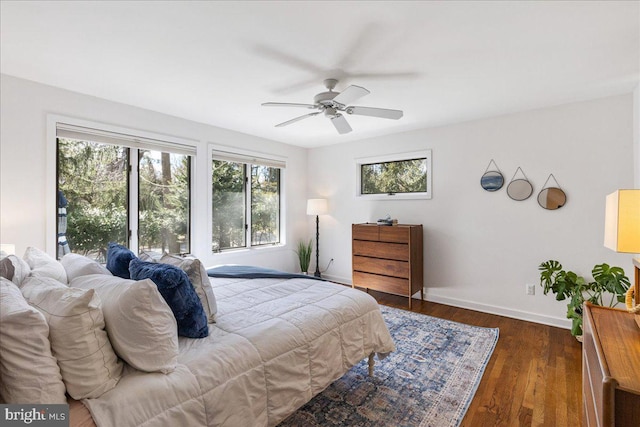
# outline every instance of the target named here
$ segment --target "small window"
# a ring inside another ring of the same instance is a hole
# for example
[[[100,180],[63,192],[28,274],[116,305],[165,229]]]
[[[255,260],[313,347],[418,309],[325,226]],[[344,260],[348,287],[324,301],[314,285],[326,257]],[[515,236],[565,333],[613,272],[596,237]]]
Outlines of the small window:
[[[357,192],[358,197],[387,200],[402,199],[431,199],[431,154],[430,149],[422,152],[407,153],[380,157],[362,158],[356,160],[358,185]]]

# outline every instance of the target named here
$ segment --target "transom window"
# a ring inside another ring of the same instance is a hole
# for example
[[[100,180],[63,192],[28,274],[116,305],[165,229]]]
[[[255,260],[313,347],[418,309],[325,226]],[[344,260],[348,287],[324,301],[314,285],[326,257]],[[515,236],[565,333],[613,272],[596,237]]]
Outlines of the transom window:
[[[391,200],[395,199],[420,198],[431,199],[431,153],[428,149],[422,152],[407,153],[387,156],[364,158],[356,160],[357,174],[357,196],[361,197]]]

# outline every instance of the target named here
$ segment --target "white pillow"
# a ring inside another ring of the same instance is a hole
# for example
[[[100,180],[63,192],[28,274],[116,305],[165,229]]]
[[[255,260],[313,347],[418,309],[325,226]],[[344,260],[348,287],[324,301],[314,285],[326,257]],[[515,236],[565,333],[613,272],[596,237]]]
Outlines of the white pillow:
[[[69,284],[76,277],[94,274],[113,275],[107,268],[96,261],[75,253],[68,253],[61,258],[61,263],[66,272]]]
[[[185,271],[197,294],[200,299],[209,323],[214,323],[217,310],[217,304],[210,281],[205,268],[199,259],[192,257],[188,257],[184,258],[180,256],[167,254],[165,253],[160,260],[160,262],[175,266]]]
[[[62,404],[66,403],[65,389],[57,362],[52,354],[48,337],[49,333],[49,328],[43,314],[29,305],[15,284],[4,278],[0,278],[0,375],[2,379],[0,383],[0,398],[5,403],[19,403]]]
[[[0,260],[0,276],[5,278],[11,281],[15,284],[19,286],[25,278],[29,275],[31,270],[28,264],[22,259],[14,255],[8,255]]]
[[[122,363],[117,357],[108,339],[99,299],[94,291],[68,287],[48,277],[35,277],[31,276],[24,281],[21,288],[22,293],[30,304],[42,312],[49,326],[49,337],[51,344],[52,353],[57,360],[67,391],[76,401],[84,398],[96,398],[115,387],[121,376],[123,367]]]
[[[156,263],[159,262],[160,258],[162,257],[163,253],[154,251],[141,251],[138,256],[139,259],[144,261],[147,262],[152,262]]]
[[[176,320],[171,309],[165,301],[154,282],[148,279],[137,281],[125,279],[116,276],[96,275],[88,275],[71,280],[70,286],[85,289],[94,289],[101,300],[107,331],[113,347],[117,354],[131,366],[141,371],[169,373],[176,369],[179,349]]]
[[[46,253],[34,247],[28,247],[23,258],[31,268],[31,276],[38,277],[50,277],[64,284],[68,283],[67,275],[63,266],[57,261]]]

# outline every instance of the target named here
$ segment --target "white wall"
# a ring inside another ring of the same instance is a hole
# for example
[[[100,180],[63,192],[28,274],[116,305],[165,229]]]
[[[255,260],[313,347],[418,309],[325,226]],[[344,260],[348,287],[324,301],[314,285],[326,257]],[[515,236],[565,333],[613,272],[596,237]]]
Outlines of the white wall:
[[[308,219],[305,211],[306,191],[306,150],[296,147],[173,117],[8,76],[0,75],[0,185],[0,242],[16,244],[16,253],[21,255],[27,246],[46,247],[48,241],[46,226],[47,215],[55,217],[55,206],[47,206],[46,199],[52,199],[55,205],[55,185],[45,179],[52,174],[46,170],[54,165],[47,164],[47,150],[53,148],[47,141],[47,114],[56,114],[198,141],[195,192],[193,200],[194,217],[192,243],[192,252],[202,258],[206,265],[221,263],[233,263],[263,265],[290,271],[297,271],[297,259],[292,249],[301,235],[306,238]],[[285,230],[289,244],[279,248],[267,248],[216,255],[210,254],[210,238],[207,233],[208,219],[207,213],[209,192],[207,181],[207,142],[287,157],[285,196],[287,218]]]
[[[566,302],[556,302],[551,294],[543,296],[539,285],[537,266],[548,259],[557,259],[567,268],[589,277],[594,264],[605,262],[623,267],[628,274],[632,273],[630,256],[613,252],[603,247],[604,197],[618,188],[632,188],[634,179],[633,141],[633,95],[625,95],[406,133],[309,150],[309,195],[328,197],[331,214],[321,217],[321,266],[333,258],[335,262],[325,275],[349,283],[351,276],[351,224],[375,220],[388,214],[402,222],[424,224],[425,271],[426,299],[566,327]],[[433,149],[433,199],[418,201],[364,201],[355,199],[355,158],[418,150]],[[495,160],[508,183],[519,165],[534,186],[534,194],[526,201],[516,202],[507,197],[506,187],[492,194],[480,188],[480,178],[491,159]],[[567,205],[556,211],[546,211],[537,205],[536,197],[551,172],[568,195]],[[536,296],[525,296],[525,283],[536,283]]]
[[[587,276],[595,263],[605,262],[621,266],[631,275],[631,256],[608,251],[602,244],[605,195],[617,189],[634,187],[634,162],[637,188],[640,173],[638,123],[640,93],[562,106],[310,150],[287,145],[2,75],[0,79],[0,242],[15,244],[19,255],[29,246],[46,246],[46,216],[55,214],[45,199],[51,185],[45,180],[47,166],[46,115],[57,114],[199,141],[198,154],[205,153],[207,141],[287,157],[286,204],[288,246],[220,255],[209,255],[209,235],[199,231],[193,235],[193,251],[208,265],[225,262],[263,265],[295,272],[298,266],[292,248],[298,240],[315,236],[315,221],[304,213],[306,197],[328,197],[331,214],[321,217],[321,268],[332,258],[336,260],[324,276],[350,283],[351,269],[351,223],[374,220],[388,213],[402,222],[425,224],[425,278],[427,299],[566,327],[564,303],[542,295],[538,286],[535,296],[525,296],[525,283],[538,283],[537,264],[548,259],[557,259],[566,267]],[[418,150],[433,149],[433,199],[420,201],[368,202],[356,200],[354,158]],[[520,203],[508,199],[504,189],[492,194],[480,188],[479,179],[492,157],[509,180],[519,165],[534,184],[534,196]],[[534,199],[549,174],[553,173],[568,196],[567,205],[558,211],[544,211]],[[199,156],[197,165],[194,230],[207,229],[206,156]]]

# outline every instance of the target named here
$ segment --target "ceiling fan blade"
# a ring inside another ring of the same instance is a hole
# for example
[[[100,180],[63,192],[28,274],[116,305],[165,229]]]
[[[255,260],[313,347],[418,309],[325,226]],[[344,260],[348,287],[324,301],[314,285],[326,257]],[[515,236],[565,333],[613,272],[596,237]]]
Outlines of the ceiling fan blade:
[[[276,127],[281,127],[286,126],[309,117],[314,116],[320,114],[320,112],[314,112],[312,113],[306,114],[284,122],[276,125]]]
[[[397,120],[403,117],[403,111],[401,110],[384,109],[380,108],[364,107],[354,106],[350,106],[345,110],[348,114],[369,116],[374,117],[382,118],[391,119]]]
[[[271,102],[261,103],[262,106],[266,106],[273,107],[271,106],[280,107],[300,107],[305,108],[312,109],[316,108],[316,106],[312,104],[296,103],[285,103]]]
[[[368,90],[362,87],[354,85],[348,87],[333,99],[335,102],[346,105],[370,93]]]
[[[339,134],[344,134],[348,133],[352,131],[352,129],[348,123],[343,115],[339,114],[334,117],[330,118],[333,124],[337,130]]]

